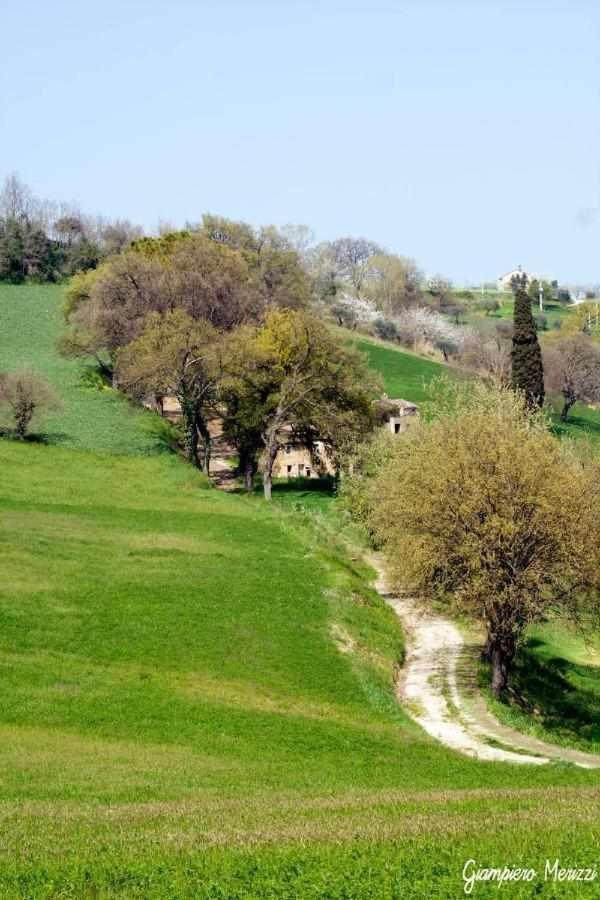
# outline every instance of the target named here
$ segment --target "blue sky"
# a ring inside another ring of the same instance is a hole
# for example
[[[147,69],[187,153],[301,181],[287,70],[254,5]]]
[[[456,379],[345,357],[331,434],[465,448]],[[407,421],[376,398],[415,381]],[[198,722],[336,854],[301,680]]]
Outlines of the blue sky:
[[[42,196],[78,203],[85,211],[128,217],[152,229],[160,219],[182,224],[208,210],[257,223],[303,222],[312,226],[320,240],[348,234],[368,236],[395,251],[414,257],[427,272],[441,272],[458,282],[491,278],[517,264],[570,281],[600,281],[600,58],[600,4],[596,2],[514,2],[433,0],[359,3],[212,0],[102,0],[1,0],[0,111],[0,177],[14,170]]]

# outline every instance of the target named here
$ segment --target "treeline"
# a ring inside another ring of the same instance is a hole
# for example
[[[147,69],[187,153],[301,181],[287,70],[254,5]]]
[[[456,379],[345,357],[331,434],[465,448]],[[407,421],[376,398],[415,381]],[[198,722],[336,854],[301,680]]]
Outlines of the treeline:
[[[127,220],[109,220],[99,216],[88,216],[65,204],[58,204],[38,198],[14,173],[6,178],[0,194],[0,281],[9,283],[36,282],[55,282],[84,270],[95,269],[103,259],[119,252],[142,234],[142,229]]]

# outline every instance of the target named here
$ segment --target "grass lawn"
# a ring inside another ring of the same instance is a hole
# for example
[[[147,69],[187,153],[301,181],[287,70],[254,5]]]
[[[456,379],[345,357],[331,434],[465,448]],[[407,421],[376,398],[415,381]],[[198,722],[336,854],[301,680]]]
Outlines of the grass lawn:
[[[299,517],[289,492],[269,508],[255,497],[231,496],[208,488],[201,476],[172,455],[151,453],[142,419],[118,398],[78,387],[77,364],[52,359],[51,342],[41,338],[39,368],[55,380],[65,398],[61,446],[0,441],[0,534],[3,576],[0,585],[0,802],[0,897],[5,898],[412,898],[461,896],[464,861],[475,857],[481,865],[533,865],[542,873],[546,857],[571,865],[592,864],[598,858],[600,774],[558,765],[535,768],[476,762],[448,751],[421,731],[398,706],[393,693],[394,666],[402,654],[402,636],[394,616],[368,586],[365,566],[346,552],[326,505]],[[14,335],[34,329],[28,318],[61,299],[57,289],[17,288],[0,293],[0,314],[10,302],[12,330],[0,332],[2,360],[15,359]],[[559,897],[593,897],[596,885],[564,885]],[[497,896],[497,888],[480,885],[474,896]],[[540,876],[540,896],[558,896]],[[104,423],[120,440],[103,444]],[[74,448],[97,441],[103,453]],[[36,344],[24,345],[36,362]]]

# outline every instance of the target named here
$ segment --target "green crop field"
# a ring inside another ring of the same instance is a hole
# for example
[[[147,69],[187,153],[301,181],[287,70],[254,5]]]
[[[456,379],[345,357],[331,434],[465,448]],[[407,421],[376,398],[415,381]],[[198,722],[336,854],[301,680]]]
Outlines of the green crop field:
[[[298,505],[284,488],[271,508],[258,499],[218,493],[180,459],[163,452],[147,416],[134,411],[118,395],[84,386],[81,364],[58,359],[53,346],[59,325],[60,288],[0,288],[0,365],[32,365],[51,380],[63,397],[64,409],[46,428],[48,444],[0,441],[0,531],[2,571],[0,586],[0,807],[1,812],[0,897],[5,898],[340,898],[455,898],[462,895],[462,867],[472,857],[482,866],[528,864],[543,872],[545,859],[559,857],[563,865],[590,865],[598,861],[600,774],[558,764],[533,768],[478,762],[448,751],[420,730],[397,704],[393,690],[394,670],[404,646],[396,619],[368,585],[369,570],[343,541],[338,524],[303,485]],[[596,885],[546,883],[535,882],[545,897],[593,897]],[[502,889],[505,897],[533,896],[528,886]],[[496,886],[477,885],[474,897],[498,896]],[[390,392],[414,399],[401,384]],[[416,369],[403,385],[419,384]]]

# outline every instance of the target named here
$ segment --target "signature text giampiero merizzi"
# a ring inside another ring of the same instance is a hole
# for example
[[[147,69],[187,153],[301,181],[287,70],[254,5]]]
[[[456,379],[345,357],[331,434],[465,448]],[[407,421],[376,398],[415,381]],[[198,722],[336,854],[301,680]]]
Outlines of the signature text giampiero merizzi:
[[[476,860],[470,858],[464,865],[462,874],[465,894],[470,895],[478,882],[494,882],[500,887],[517,882],[535,882],[541,875],[545,881],[552,881],[557,883],[578,882],[594,882],[598,876],[598,870],[596,864],[586,867],[563,866],[559,859],[546,859],[544,869],[542,873],[533,868],[504,866],[496,868],[487,868],[479,866]]]

